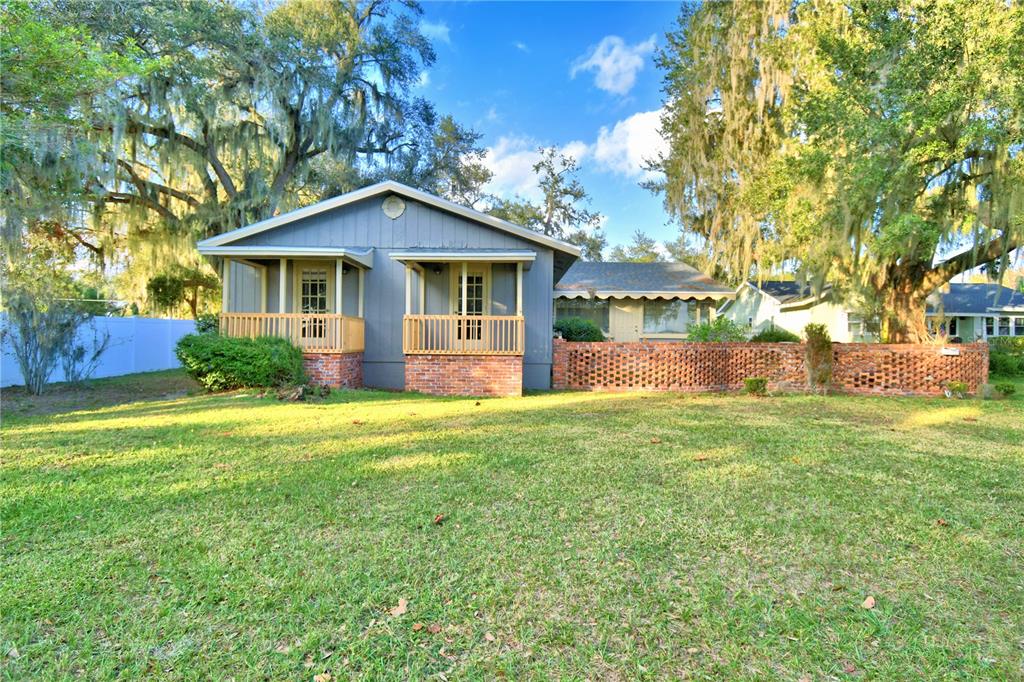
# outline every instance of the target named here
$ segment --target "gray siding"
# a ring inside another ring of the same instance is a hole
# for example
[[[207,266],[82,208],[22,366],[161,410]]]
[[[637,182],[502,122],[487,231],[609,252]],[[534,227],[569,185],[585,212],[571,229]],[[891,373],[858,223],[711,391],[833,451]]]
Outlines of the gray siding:
[[[524,387],[545,388],[550,386],[552,299],[554,260],[552,249],[407,199],[405,213],[394,221],[386,217],[381,209],[382,196],[352,204],[239,240],[238,245],[374,248],[372,269],[365,273],[364,316],[366,325],[364,369],[366,385],[402,389],[404,382],[404,357],[402,353],[402,317],[405,311],[405,265],[390,258],[392,251],[413,248],[452,249],[530,249],[537,254],[535,262],[524,272],[523,303],[526,322],[526,346],[524,358]],[[492,271],[492,314],[515,314],[515,265],[495,264]],[[426,314],[448,314],[450,275],[446,265],[438,276],[429,265],[424,274],[426,290]],[[278,266],[275,260],[268,269],[268,312],[278,312]],[[356,314],[357,277],[354,271],[344,278],[345,313]],[[419,310],[419,276],[414,278],[414,310]],[[287,299],[291,306],[293,275],[289,267]]]

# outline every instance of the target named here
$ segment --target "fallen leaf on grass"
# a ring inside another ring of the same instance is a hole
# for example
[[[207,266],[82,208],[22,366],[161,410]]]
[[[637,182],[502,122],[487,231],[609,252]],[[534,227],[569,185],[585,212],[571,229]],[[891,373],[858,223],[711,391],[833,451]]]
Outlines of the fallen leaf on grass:
[[[423,623],[419,622],[412,624],[412,630],[416,632],[417,632],[423,629],[424,627]]]
[[[437,623],[433,623],[427,627],[428,633],[435,634],[441,632],[441,626]]]
[[[285,644],[281,644],[275,647],[275,651],[280,654],[288,654],[291,650],[291,646]]]
[[[397,617],[402,615],[407,612],[407,600],[403,598],[400,598],[397,605],[389,610],[392,617]]]
[[[352,424],[357,425],[363,425],[364,423],[363,421],[358,419],[354,419],[352,422]]]
[[[662,442],[660,438],[656,437],[652,437],[649,441],[653,444],[659,444]]]
[[[849,662],[845,662],[843,665],[844,672],[851,674],[856,672],[857,670],[856,666]]]
[[[493,642],[495,641],[495,637],[492,633],[488,632],[484,634],[484,639],[489,642]]]
[[[699,455],[695,457],[694,456],[693,461],[698,462],[700,462],[708,460],[710,458],[706,455]]]
[[[936,525],[939,526],[944,527],[949,525],[948,522],[941,518],[936,520]]]
[[[976,422],[979,420],[975,417],[965,417],[964,416],[963,421],[968,422]]]
[[[313,679],[314,682],[330,682],[332,679],[332,675],[327,672],[315,675]]]
[[[439,513],[434,517],[433,522],[434,525],[441,525],[445,519],[445,515],[443,513]]]
[[[862,608],[870,610],[874,608],[876,603],[874,596],[869,595],[861,604]]]
[[[20,654],[16,647],[12,647],[6,655],[12,659],[16,659],[20,658]]]

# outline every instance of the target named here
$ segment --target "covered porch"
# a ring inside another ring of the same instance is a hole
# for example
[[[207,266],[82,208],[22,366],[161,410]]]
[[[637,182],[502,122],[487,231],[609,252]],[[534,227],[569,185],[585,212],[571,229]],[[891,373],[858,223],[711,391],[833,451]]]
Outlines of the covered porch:
[[[220,327],[223,334],[236,337],[276,336],[287,339],[308,354],[336,354],[361,352],[365,349],[364,294],[366,272],[372,265],[372,249],[314,248],[293,249],[278,247],[272,249],[226,246],[205,251],[221,258],[222,300]]]
[[[402,320],[402,347],[404,355],[470,355],[523,356],[525,349],[525,320],[523,310],[523,273],[532,266],[536,253],[529,250],[498,251],[490,250],[468,250],[446,251],[422,249],[391,252],[390,258],[404,264],[404,314]]]

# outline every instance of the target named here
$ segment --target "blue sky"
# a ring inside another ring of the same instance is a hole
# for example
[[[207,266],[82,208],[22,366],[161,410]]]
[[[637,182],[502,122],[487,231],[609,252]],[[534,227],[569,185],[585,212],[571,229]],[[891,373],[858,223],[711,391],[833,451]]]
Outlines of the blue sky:
[[[662,143],[657,133],[661,75],[654,65],[655,50],[665,44],[664,33],[674,28],[679,9],[678,3],[490,2],[426,2],[420,29],[434,41],[438,61],[421,77],[421,91],[443,112],[482,133],[494,179],[489,190],[499,195],[537,196],[531,168],[538,145],[555,145],[576,157],[583,169],[580,178],[592,198],[590,208],[607,216],[604,229],[610,245],[625,242],[638,227],[661,241],[673,239],[678,230],[669,224],[660,199],[638,185],[644,178],[642,160],[656,154]]]

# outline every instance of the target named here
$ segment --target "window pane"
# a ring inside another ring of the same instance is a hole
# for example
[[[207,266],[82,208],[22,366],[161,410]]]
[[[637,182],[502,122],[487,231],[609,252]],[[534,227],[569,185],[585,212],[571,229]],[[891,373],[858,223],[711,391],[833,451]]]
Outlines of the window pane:
[[[685,333],[691,321],[695,318],[696,306],[696,301],[668,300],[650,300],[644,302],[643,331],[647,333]]]
[[[557,299],[555,305],[555,313],[556,321],[572,317],[576,317],[591,321],[606,333],[609,328],[609,300],[603,300],[577,299]]]
[[[994,320],[990,317],[985,317],[985,325],[986,335],[994,335]]]
[[[999,336],[1008,336],[1010,333],[1010,317],[999,317]]]
[[[1014,334],[1017,336],[1024,336],[1024,317],[1019,317],[1014,319]]]

